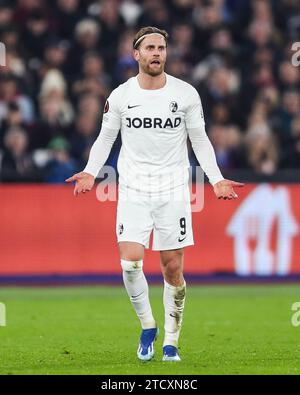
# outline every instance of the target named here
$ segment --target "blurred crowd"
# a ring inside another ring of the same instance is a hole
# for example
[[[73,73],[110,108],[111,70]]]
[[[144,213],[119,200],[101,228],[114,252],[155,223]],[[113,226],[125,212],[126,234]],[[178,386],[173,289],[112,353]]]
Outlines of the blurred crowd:
[[[300,66],[292,65],[292,44],[300,40],[300,0],[72,0],[0,0],[0,40],[6,47],[6,62],[0,59],[0,181],[27,181],[62,182],[74,172],[82,170],[87,160],[89,151],[100,130],[103,105],[110,92],[118,85],[137,73],[137,65],[132,56],[132,38],[140,27],[151,25],[167,30],[170,35],[168,50],[167,72],[192,84],[200,93],[204,109],[207,132],[214,146],[219,166],[223,170],[247,169],[258,174],[275,174],[278,169],[300,169]],[[115,167],[121,142],[118,137],[107,163]],[[196,160],[189,146],[191,163],[196,165]]]

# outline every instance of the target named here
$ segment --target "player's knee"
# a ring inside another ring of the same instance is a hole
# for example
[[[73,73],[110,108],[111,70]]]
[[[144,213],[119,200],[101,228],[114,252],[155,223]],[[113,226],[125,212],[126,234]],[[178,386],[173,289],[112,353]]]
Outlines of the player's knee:
[[[143,267],[143,260],[127,260],[121,259],[121,266],[124,272],[134,272],[141,271]]]
[[[167,254],[162,255],[161,259],[162,265],[165,269],[167,269],[171,271],[177,271],[182,269],[183,263],[183,249],[180,249],[176,250],[167,252]]]
[[[182,260],[178,258],[180,257],[172,256],[174,257],[170,257],[169,259],[165,261],[163,265],[166,272],[171,275],[173,274],[177,274],[182,272]]]
[[[138,261],[143,260],[144,250],[144,246],[141,245],[141,244],[129,242],[120,242],[119,245],[119,251],[121,259],[127,261]]]

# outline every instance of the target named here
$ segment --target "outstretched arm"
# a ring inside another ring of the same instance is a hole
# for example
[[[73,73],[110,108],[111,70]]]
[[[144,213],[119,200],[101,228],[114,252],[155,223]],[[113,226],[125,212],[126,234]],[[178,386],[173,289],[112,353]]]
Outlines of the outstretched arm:
[[[119,102],[122,97],[122,91],[119,86],[110,95],[105,104],[103,112],[103,120],[101,130],[98,137],[91,148],[87,165],[83,171],[74,175],[66,180],[66,182],[71,182],[75,181],[76,183],[74,190],[74,195],[76,196],[83,192],[90,191],[94,184],[94,182],[100,170],[105,163],[108,157],[114,142],[116,140],[118,133],[121,128],[121,115],[119,106]]]
[[[241,187],[245,185],[242,183],[224,179],[219,168],[217,164],[215,153],[212,145],[205,131],[204,127],[200,126],[199,128],[188,129],[188,135],[190,139],[191,143],[197,159],[203,170],[208,177],[211,184],[213,185],[214,191],[218,199],[230,200],[238,197],[233,188],[234,187]]]
[[[224,179],[217,164],[215,153],[212,145],[205,131],[205,124],[203,111],[200,97],[196,89],[192,88],[188,99],[189,103],[187,110],[185,119],[187,131],[194,151],[197,159],[206,175],[208,176],[210,182],[213,186],[216,196],[220,199],[233,199],[238,197],[232,187],[242,187],[244,184]]]
[[[88,162],[85,168],[82,172],[74,174],[74,175],[66,180],[66,182],[76,182],[74,190],[74,195],[77,196],[82,192],[84,193],[91,190],[94,184],[95,179],[108,158],[110,152],[114,142],[116,140],[119,130],[115,129],[102,128],[100,133],[98,137],[95,141],[91,149],[89,156]]]

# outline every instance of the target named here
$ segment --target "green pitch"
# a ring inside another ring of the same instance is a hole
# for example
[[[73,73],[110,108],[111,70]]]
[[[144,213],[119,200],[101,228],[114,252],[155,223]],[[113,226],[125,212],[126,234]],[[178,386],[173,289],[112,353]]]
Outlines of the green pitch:
[[[180,345],[181,363],[162,363],[163,316],[162,295],[162,287],[150,287],[150,293],[153,309],[162,333],[156,343],[156,355],[151,362],[142,363],[135,357],[140,330],[138,321],[123,288],[115,287],[19,288],[0,288],[0,302],[5,303],[7,312],[7,327],[0,327],[1,350],[0,355],[0,374],[7,374],[265,374],[300,374],[300,326],[294,327],[291,323],[292,312],[291,307],[294,302],[300,302],[300,286],[261,285],[257,286],[189,286]]]

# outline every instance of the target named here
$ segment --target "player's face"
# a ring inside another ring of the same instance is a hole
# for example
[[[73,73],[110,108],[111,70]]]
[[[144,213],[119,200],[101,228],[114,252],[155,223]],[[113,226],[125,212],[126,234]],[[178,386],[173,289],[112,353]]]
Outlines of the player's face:
[[[166,43],[164,38],[160,35],[151,35],[144,38],[137,50],[134,50],[134,54],[135,60],[137,60],[142,71],[147,74],[154,76],[160,75],[164,70],[164,65],[165,67],[167,53],[166,50]]]

